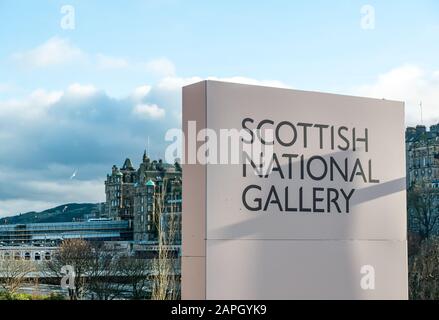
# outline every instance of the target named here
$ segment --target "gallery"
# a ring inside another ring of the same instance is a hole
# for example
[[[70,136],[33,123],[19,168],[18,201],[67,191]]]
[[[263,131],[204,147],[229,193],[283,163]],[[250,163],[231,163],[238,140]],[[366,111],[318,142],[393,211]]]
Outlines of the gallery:
[[[287,186],[283,188],[278,188],[273,185],[268,188],[255,185],[249,185],[244,190],[242,194],[242,203],[247,210],[254,212],[265,212],[270,211],[290,213],[350,213],[351,205],[351,200],[355,192],[355,189],[344,190],[344,189],[318,187],[310,188],[301,187],[297,189]]]

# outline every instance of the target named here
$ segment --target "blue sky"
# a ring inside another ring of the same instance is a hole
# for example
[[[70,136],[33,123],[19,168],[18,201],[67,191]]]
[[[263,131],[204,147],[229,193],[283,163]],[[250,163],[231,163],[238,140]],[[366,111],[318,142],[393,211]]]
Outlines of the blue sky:
[[[113,164],[121,164],[127,155],[137,164],[150,135],[152,157],[160,156],[164,149],[163,134],[167,128],[180,126],[180,94],[182,85],[207,78],[214,78],[238,82],[283,86],[307,90],[332,92],[401,100],[407,102],[406,123],[412,125],[420,122],[419,102],[423,101],[425,125],[439,122],[439,1],[359,1],[353,0],[325,1],[203,1],[155,0],[105,1],[101,0],[55,1],[0,0],[0,142],[3,146],[0,151],[0,216],[31,210],[37,210],[67,202],[100,201],[104,199],[103,180]],[[75,29],[61,29],[61,21],[65,16],[60,10],[65,5],[74,6]],[[361,26],[365,15],[361,10],[366,4],[373,7],[375,15],[375,28],[366,30]],[[68,178],[76,171],[77,175],[73,180]]]
[[[439,70],[439,61],[436,57],[439,51],[439,3],[435,1],[341,1],[221,1],[133,0],[128,2],[116,1],[16,1],[0,0],[0,17],[2,25],[0,32],[0,56],[5,58],[18,51],[25,51],[42,43],[55,36],[68,38],[73,44],[85,52],[142,61],[165,57],[174,63],[180,77],[198,76],[203,77],[211,76],[226,77],[240,75],[258,79],[276,79],[299,88],[336,91],[373,81],[378,75],[398,66],[409,63],[416,64],[428,69]],[[51,69],[49,73],[21,71],[17,73],[16,66],[2,58],[1,71],[2,81],[11,81],[26,88],[33,88],[39,85],[55,89],[72,82],[87,81],[112,92],[127,93],[134,85],[155,79],[146,74],[118,73],[122,78],[108,73],[99,73],[85,69],[74,69],[67,72]],[[66,4],[74,5],[76,15],[76,30],[62,30],[59,25],[61,17],[60,8]],[[370,32],[361,29],[361,7],[366,4],[374,5],[376,15],[376,28]]]

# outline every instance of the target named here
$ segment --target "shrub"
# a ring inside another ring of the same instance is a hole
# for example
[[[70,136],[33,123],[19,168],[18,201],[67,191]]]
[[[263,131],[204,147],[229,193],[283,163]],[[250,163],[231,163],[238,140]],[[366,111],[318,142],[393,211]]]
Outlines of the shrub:
[[[431,238],[423,241],[417,253],[411,257],[409,263],[409,276],[410,298],[417,300],[439,300],[439,238]]]
[[[23,293],[0,292],[0,300],[23,300],[21,301],[30,300],[64,300],[65,298],[62,294],[52,293],[48,295],[34,295]]]

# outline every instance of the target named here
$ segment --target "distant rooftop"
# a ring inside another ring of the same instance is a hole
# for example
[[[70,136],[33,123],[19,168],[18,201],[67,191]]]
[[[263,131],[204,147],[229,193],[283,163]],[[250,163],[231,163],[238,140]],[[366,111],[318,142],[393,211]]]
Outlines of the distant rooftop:
[[[434,139],[439,137],[439,122],[438,124],[430,126],[429,130],[426,129],[428,128],[424,125],[418,125],[415,127],[407,127],[405,132],[406,142],[413,142],[421,140],[429,140]]]

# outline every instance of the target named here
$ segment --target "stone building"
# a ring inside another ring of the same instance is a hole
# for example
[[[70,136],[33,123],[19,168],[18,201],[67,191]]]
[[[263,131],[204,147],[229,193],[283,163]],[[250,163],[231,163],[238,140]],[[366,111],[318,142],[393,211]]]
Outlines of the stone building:
[[[406,164],[407,168],[406,172],[408,195],[408,225],[409,231],[419,234],[425,234],[427,229],[429,234],[439,234],[439,124],[430,127],[429,131],[425,126],[409,127],[406,131]]]
[[[21,246],[0,246],[0,262],[7,260],[22,260],[33,261],[38,263],[42,263],[46,261],[50,261],[58,249],[57,247],[39,247],[28,245]]]
[[[432,187],[439,187],[439,124],[437,125],[431,126],[429,132],[425,126],[409,127],[406,131],[406,148],[407,182],[407,187],[410,188],[417,184],[424,183],[431,184]]]
[[[124,220],[131,221],[135,242],[152,242],[157,241],[158,227],[164,228],[169,225],[169,221],[181,221],[181,167],[177,162],[173,165],[163,163],[161,160],[157,161],[151,161],[145,152],[143,156],[142,162],[137,170],[133,166],[130,159],[126,159],[122,167],[113,166],[111,175],[107,175],[107,179],[105,183],[106,200],[105,207],[105,212],[108,217],[115,220]],[[172,241],[180,241],[180,230]]]

